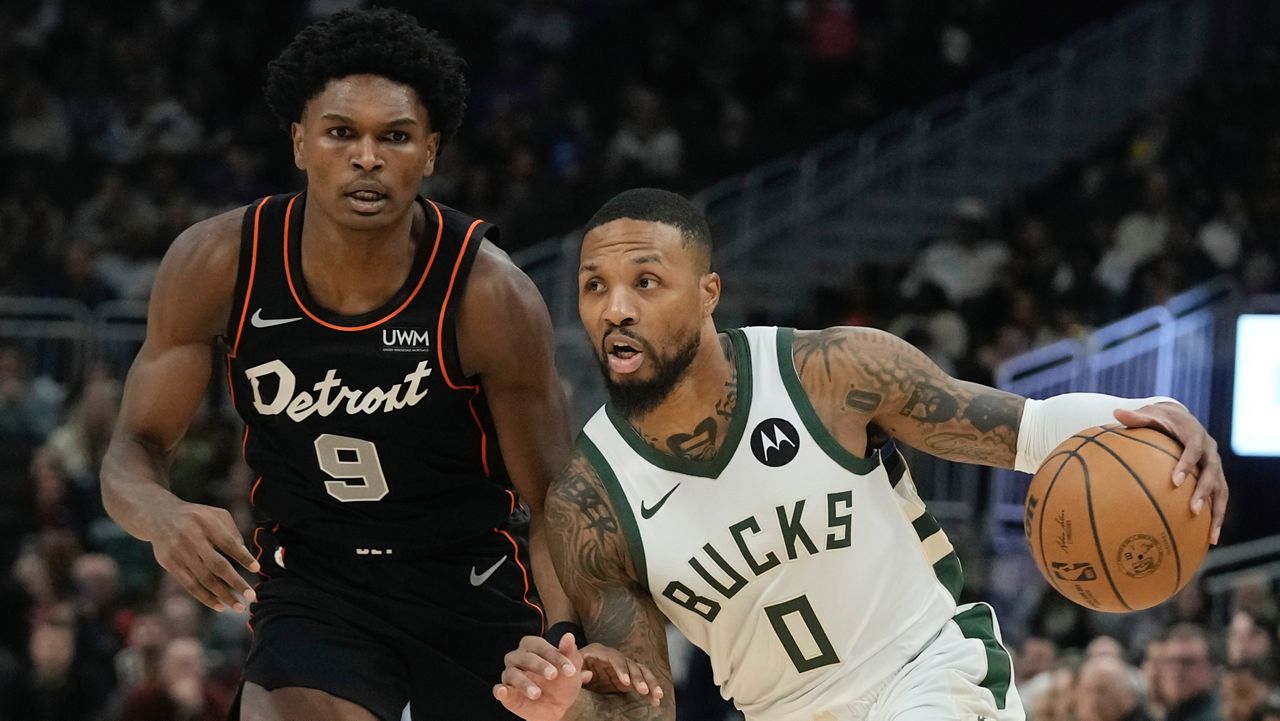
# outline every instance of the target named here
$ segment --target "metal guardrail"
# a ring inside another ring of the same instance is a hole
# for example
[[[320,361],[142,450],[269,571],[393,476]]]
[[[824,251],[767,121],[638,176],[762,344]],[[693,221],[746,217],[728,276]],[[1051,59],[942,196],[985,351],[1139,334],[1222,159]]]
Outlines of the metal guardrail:
[[[694,197],[707,214],[719,243],[714,262],[726,281],[718,318],[727,325],[738,325],[752,308],[763,307],[785,314],[808,300],[796,292],[851,261],[909,255],[921,239],[938,235],[956,197],[974,194],[996,205],[1012,191],[1049,175],[1061,161],[1087,154],[1096,143],[1115,133],[1136,110],[1192,80],[1203,68],[1211,37],[1213,10],[1212,0],[1157,0],[1139,6],[1104,25],[1089,27],[1058,45],[1033,52],[1005,71],[986,78],[964,93],[943,98],[920,111],[896,114],[862,133],[839,135],[799,156],[779,159],[711,186]],[[514,254],[544,294],[557,327],[574,327],[577,247],[580,230]]]
[[[1240,587],[1257,584],[1272,586],[1280,579],[1280,535],[1274,535],[1222,548],[1211,549],[1199,571],[1204,588],[1210,599],[1213,617],[1224,624],[1229,622],[1230,596]]]
[[[1166,305],[1148,309],[1096,330],[1084,344],[1064,340],[1008,360],[997,372],[997,387],[1034,399],[1072,391],[1092,391],[1127,397],[1170,396],[1180,400],[1207,427],[1211,422],[1211,389],[1217,326],[1224,309],[1232,308],[1239,292],[1231,279],[1223,276],[1173,297]],[[1008,470],[992,471],[993,493],[989,519],[996,551],[1025,552],[1022,533],[1023,502],[1031,476]]]
[[[0,297],[0,340],[23,350],[32,365],[30,370],[34,376],[46,376],[64,384],[77,381],[82,378],[89,364],[92,340],[92,315],[85,305],[73,300],[56,298]]]

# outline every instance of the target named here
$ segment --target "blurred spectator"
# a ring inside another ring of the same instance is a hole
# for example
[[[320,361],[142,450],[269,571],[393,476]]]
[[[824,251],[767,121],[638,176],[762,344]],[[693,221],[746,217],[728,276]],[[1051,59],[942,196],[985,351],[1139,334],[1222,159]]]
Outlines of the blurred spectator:
[[[29,507],[32,513],[29,521],[37,531],[54,529],[67,532],[82,543],[86,537],[91,517],[91,494],[72,483],[58,454],[46,445],[36,450],[31,459],[29,467],[30,491],[31,496]]]
[[[32,628],[29,647],[30,670],[15,696],[12,718],[30,721],[96,721],[104,718],[104,703],[109,687],[87,669],[77,651],[78,635],[74,611],[65,603],[49,609]]]
[[[63,403],[66,395],[65,390],[56,382],[44,375],[33,377],[29,355],[17,346],[0,341],[0,443],[26,444],[45,438],[59,422]]]
[[[990,211],[980,199],[969,197],[957,201],[952,212],[952,235],[929,245],[915,262],[911,273],[902,283],[901,292],[908,297],[914,295],[924,282],[933,282],[942,288],[950,302],[957,305],[980,297],[993,287],[1009,258],[1009,252],[1006,245],[991,236]]]
[[[1091,641],[1086,647],[1085,652],[1086,659],[1092,659],[1101,656],[1111,656],[1122,659],[1124,658],[1124,649],[1120,642],[1110,636],[1098,636]]]
[[[1032,635],[1024,640],[1015,657],[1014,679],[1020,696],[1031,717],[1037,718],[1031,710],[1033,705],[1047,702],[1050,697],[1049,691],[1053,681],[1053,672],[1057,664],[1058,652],[1057,646],[1052,640]]]
[[[7,115],[10,119],[5,145],[7,150],[17,155],[39,156],[48,161],[58,162],[66,159],[70,152],[72,143],[72,128],[62,103],[54,90],[29,77],[20,83],[14,92]]]
[[[159,683],[160,662],[163,652],[172,637],[166,619],[160,614],[152,612],[144,612],[134,616],[129,625],[124,646],[117,654],[113,662],[121,688],[130,688]]]
[[[964,318],[948,302],[943,290],[936,283],[928,282],[920,286],[913,297],[907,300],[906,310],[891,322],[885,330],[904,339],[918,334],[922,342],[916,345],[946,372],[955,374],[958,363],[967,355],[969,348],[969,330]]]
[[[99,278],[96,269],[96,256],[90,248],[81,244],[71,244],[66,248],[60,263],[51,269],[32,292],[36,294],[68,298],[78,301],[92,308],[103,302],[115,299],[118,293]]]
[[[1146,693],[1146,698],[1144,706],[1148,716],[1153,719],[1163,719],[1169,707],[1169,701],[1165,698],[1161,684],[1161,676],[1165,661],[1164,654],[1164,639],[1159,637],[1150,639],[1146,646],[1140,668],[1140,673]]]
[[[1261,710],[1267,698],[1275,689],[1275,676],[1273,668],[1269,663],[1255,661],[1229,666],[1221,681],[1222,715],[1224,721],[1253,721]]]
[[[660,97],[651,89],[643,86],[633,86],[625,92],[626,119],[613,136],[607,152],[606,171],[619,187],[667,185],[681,172],[683,159],[683,140],[680,134],[671,124],[665,114]]]
[[[1117,225],[1111,246],[1106,251],[1096,267],[1094,275],[1099,284],[1116,296],[1122,295],[1128,288],[1132,274],[1138,266],[1155,256],[1163,249],[1169,228],[1171,203],[1171,192],[1169,179],[1163,172],[1153,171],[1146,176],[1143,206],[1126,214]]]
[[[1217,690],[1219,671],[1211,652],[1212,644],[1204,628],[1193,624],[1179,624],[1171,629],[1163,643],[1156,675],[1160,697],[1167,705],[1166,721],[1222,721],[1221,705]]]
[[[1275,607],[1268,605],[1252,608],[1242,608],[1233,614],[1227,630],[1227,664],[1234,665],[1253,662],[1271,662],[1276,660],[1275,649],[1277,642],[1277,613]]]
[[[164,650],[160,661],[159,672],[154,680],[146,681],[130,690],[125,700],[121,717],[133,721],[221,721],[225,719],[230,699],[222,695],[218,688],[209,683],[204,649],[196,638],[178,636],[169,641]]]
[[[48,445],[57,456],[70,478],[81,488],[97,488],[97,469],[98,469],[118,413],[121,389],[120,381],[100,369],[91,374],[73,405],[67,421],[50,434]]]
[[[1081,667],[1076,692],[1076,721],[1151,721],[1142,704],[1141,681],[1136,669],[1132,668],[1118,655],[1108,651],[1090,656]]]

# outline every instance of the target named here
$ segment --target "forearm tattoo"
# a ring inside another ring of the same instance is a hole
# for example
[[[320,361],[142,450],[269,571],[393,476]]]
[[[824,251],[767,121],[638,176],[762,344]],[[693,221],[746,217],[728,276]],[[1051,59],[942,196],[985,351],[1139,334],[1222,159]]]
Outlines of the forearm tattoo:
[[[931,454],[953,460],[999,466],[1013,466],[1022,401],[1017,395],[951,379],[921,352],[890,334],[867,328],[832,328],[821,331],[796,333],[793,353],[801,378],[816,377],[817,386],[844,394],[844,407],[869,419],[878,418],[892,435]]]
[[[595,471],[581,454],[577,454],[548,492],[546,510],[549,547],[560,581],[581,618],[589,640],[607,645],[650,668],[666,694],[661,705],[655,708],[634,694],[598,695],[584,692],[581,703],[574,707],[577,719],[631,719],[639,721],[674,721],[674,696],[666,648],[665,623],[647,593],[631,576],[626,567],[626,545],[618,520]]]

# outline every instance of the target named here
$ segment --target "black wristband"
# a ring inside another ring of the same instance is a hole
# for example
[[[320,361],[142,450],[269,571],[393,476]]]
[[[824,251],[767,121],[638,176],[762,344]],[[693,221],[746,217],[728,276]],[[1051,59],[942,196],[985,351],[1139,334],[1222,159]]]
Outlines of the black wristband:
[[[575,643],[578,648],[584,647],[587,643],[584,630],[579,624],[568,621],[561,621],[552,625],[543,635],[544,639],[554,646],[558,646],[563,636],[569,633],[573,634],[575,639]]]

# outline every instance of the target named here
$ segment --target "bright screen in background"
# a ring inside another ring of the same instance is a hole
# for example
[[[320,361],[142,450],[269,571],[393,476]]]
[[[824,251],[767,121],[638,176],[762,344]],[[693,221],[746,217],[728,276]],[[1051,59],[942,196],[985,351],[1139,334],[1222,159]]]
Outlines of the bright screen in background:
[[[1238,317],[1235,363],[1234,398],[1231,445],[1235,454],[1243,456],[1280,456],[1280,315],[1245,314]]]

